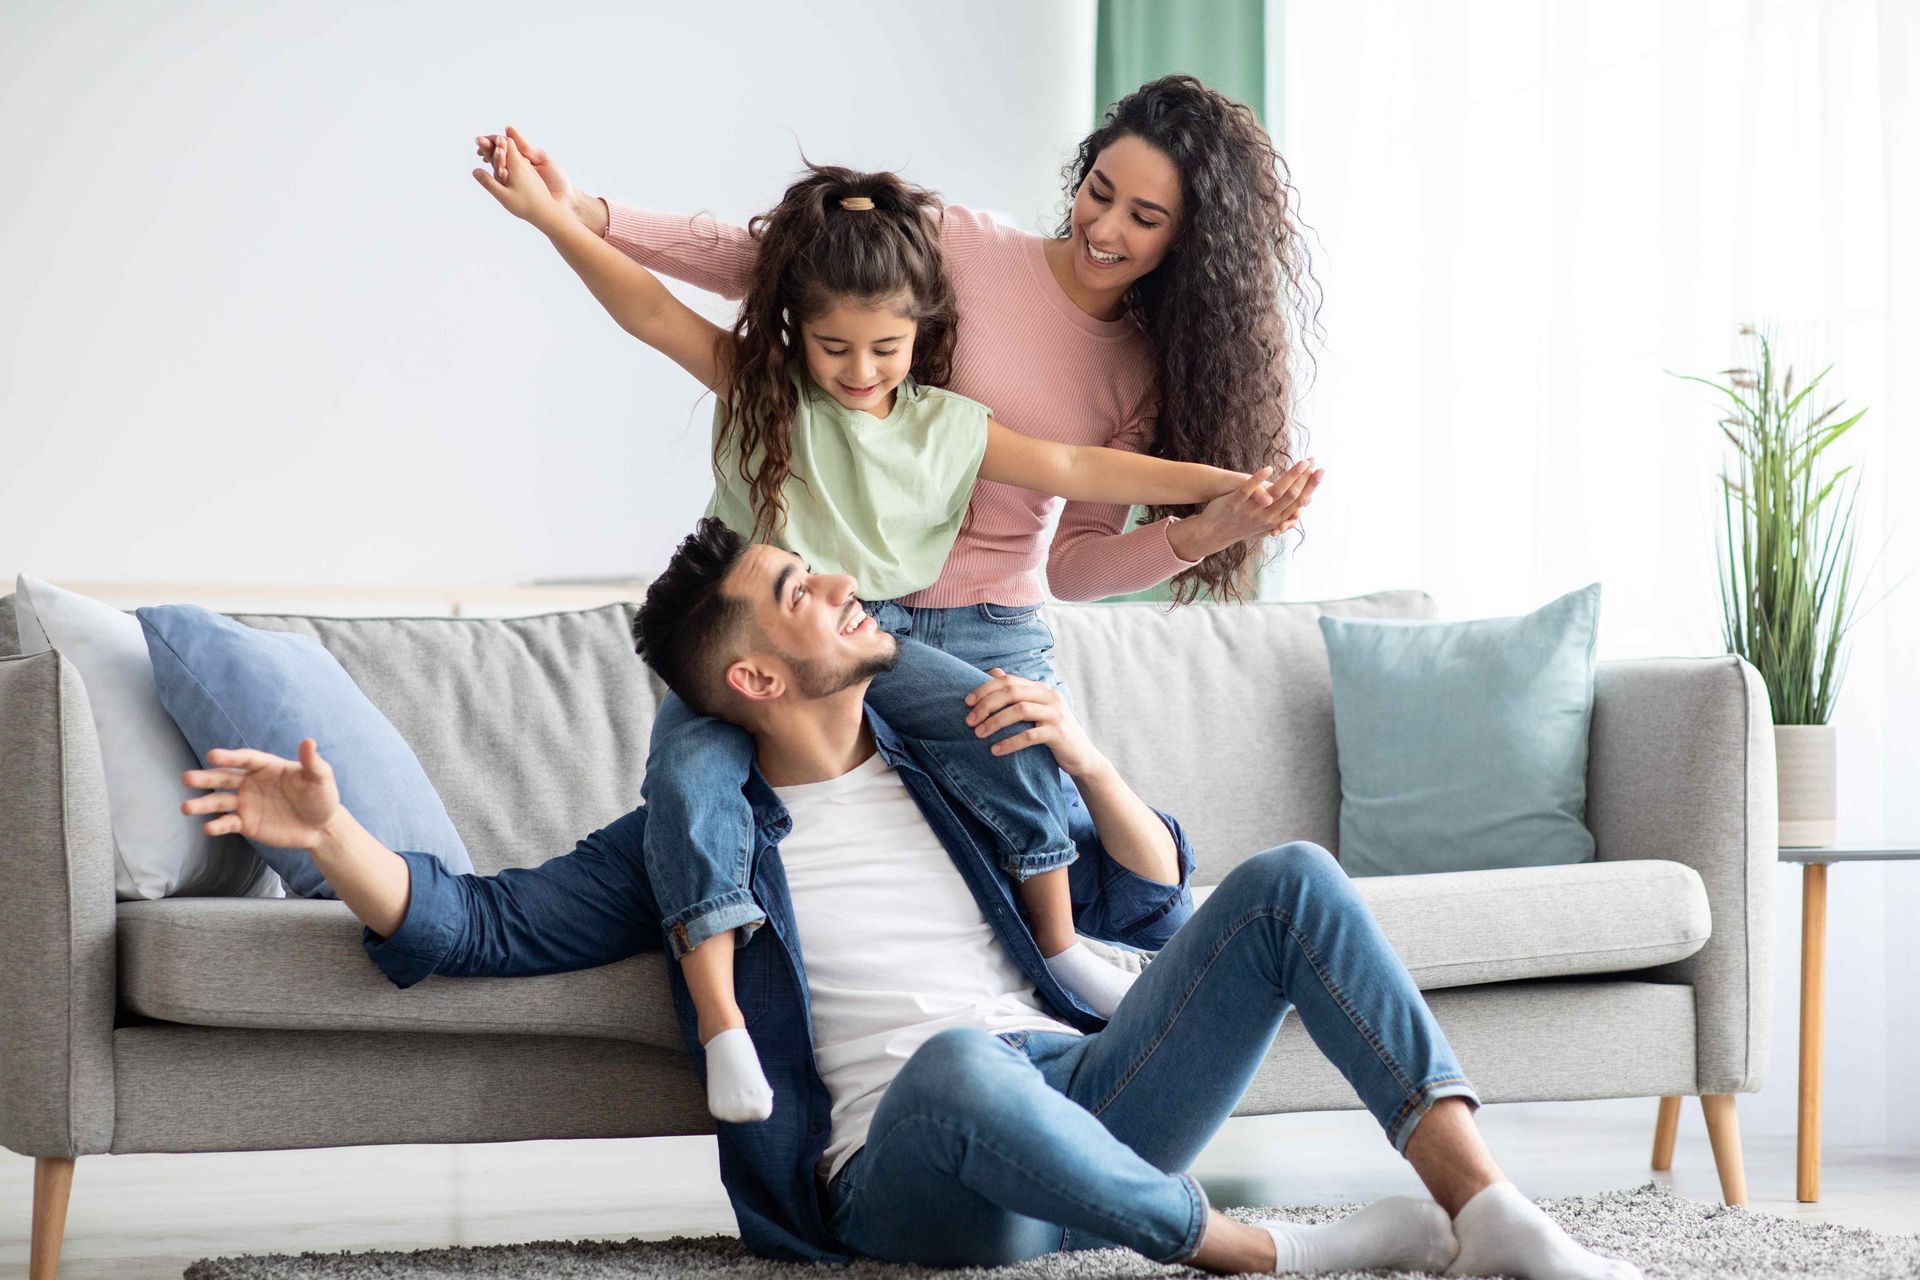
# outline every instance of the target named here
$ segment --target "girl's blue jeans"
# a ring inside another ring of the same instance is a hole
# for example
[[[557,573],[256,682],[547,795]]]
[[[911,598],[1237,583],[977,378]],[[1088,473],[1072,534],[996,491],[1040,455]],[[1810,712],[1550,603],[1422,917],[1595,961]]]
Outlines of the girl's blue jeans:
[[[879,624],[901,641],[897,667],[872,681],[867,700],[890,726],[921,744],[952,793],[995,835],[999,865],[1018,880],[1074,861],[1067,814],[1080,799],[1045,747],[1031,747],[1002,758],[991,755],[989,746],[1028,727],[1023,721],[982,740],[965,723],[964,695],[982,683],[990,667],[1054,684],[1052,634],[1036,608],[983,605],[941,609],[914,608],[884,600],[864,604]],[[663,914],[663,930],[676,959],[716,934],[761,923],[765,917],[748,890],[753,816],[742,790],[755,752],[750,734],[738,726],[694,711],[670,692],[655,718],[642,794],[648,809],[645,855],[647,871]]]
[[[1183,1172],[1240,1101],[1288,1012],[1295,1008],[1316,1046],[1344,1075],[1398,1152],[1436,1100],[1454,1095],[1480,1105],[1428,1007],[1341,868],[1323,848],[1300,841],[1252,856],[1232,871],[1146,968],[1104,1030],[1090,1035],[953,1029],[933,1037],[910,1058],[881,1099],[866,1142],[827,1188],[829,1224],[842,1243],[862,1254],[902,1264],[991,1266],[1061,1250],[1124,1246],[1159,1261],[1185,1261],[1201,1243],[1208,1206],[1199,1184]]]

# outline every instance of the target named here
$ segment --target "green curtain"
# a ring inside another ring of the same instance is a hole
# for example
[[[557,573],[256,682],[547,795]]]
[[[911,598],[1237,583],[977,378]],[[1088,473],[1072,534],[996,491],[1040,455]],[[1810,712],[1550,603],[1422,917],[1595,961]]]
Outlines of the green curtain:
[[[1268,0],[1099,0],[1096,20],[1094,117],[1096,125],[1110,105],[1145,82],[1170,74],[1191,74],[1225,94],[1249,105],[1267,123]],[[1143,591],[1110,599],[1160,601],[1172,599],[1166,583]],[[1131,529],[1143,512],[1135,507],[1126,525]]]
[[[1099,0],[1096,21],[1094,116],[1097,122],[1108,106],[1143,83],[1172,73],[1190,74],[1251,107],[1265,119],[1267,0]]]

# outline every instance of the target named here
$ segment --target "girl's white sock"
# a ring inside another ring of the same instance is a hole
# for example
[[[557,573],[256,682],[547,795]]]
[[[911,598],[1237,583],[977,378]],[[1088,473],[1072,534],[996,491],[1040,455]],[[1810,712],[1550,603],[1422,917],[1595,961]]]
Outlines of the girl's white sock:
[[[1067,990],[1080,998],[1101,1017],[1110,1019],[1137,976],[1102,959],[1081,943],[1075,942],[1072,946],[1045,961],[1054,978]]]
[[[769,1119],[773,1106],[773,1092],[765,1077],[755,1048],[746,1028],[731,1028],[714,1035],[705,1045],[707,1076],[707,1095],[709,1111],[718,1120],[731,1123],[749,1123]]]
[[[1449,1276],[1513,1276],[1531,1280],[1641,1280],[1642,1272],[1630,1262],[1602,1257],[1581,1246],[1508,1180],[1490,1184],[1466,1203],[1453,1221],[1453,1230],[1459,1242],[1459,1253],[1445,1274]]]
[[[1311,1226],[1268,1222],[1258,1224],[1274,1238],[1277,1273],[1390,1270],[1439,1272],[1454,1258],[1456,1243],[1445,1211],[1432,1201],[1408,1197],[1389,1197],[1373,1203],[1335,1223]]]

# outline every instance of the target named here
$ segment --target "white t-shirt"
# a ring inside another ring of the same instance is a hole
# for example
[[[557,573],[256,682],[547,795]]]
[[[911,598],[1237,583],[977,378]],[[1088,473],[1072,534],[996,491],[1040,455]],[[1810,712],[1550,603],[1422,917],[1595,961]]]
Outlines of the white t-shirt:
[[[874,1111],[891,1080],[920,1045],[947,1027],[1080,1033],[1052,1015],[1000,943],[962,876],[896,772],[878,752],[839,778],[774,789],[792,817],[792,831],[779,845],[809,987],[816,1066],[831,1096],[831,1133],[821,1164],[829,1179],[864,1145]]]

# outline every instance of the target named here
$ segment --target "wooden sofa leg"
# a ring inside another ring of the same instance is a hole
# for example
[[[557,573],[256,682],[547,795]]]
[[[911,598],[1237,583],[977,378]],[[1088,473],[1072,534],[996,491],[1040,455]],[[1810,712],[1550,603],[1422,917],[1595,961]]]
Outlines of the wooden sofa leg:
[[[1651,1168],[1657,1171],[1667,1171],[1671,1169],[1682,1102],[1680,1096],[1665,1096],[1660,1099],[1652,1153]]]
[[[1746,1206],[1747,1194],[1738,1122],[1734,1096],[1730,1095],[1702,1095],[1700,1099],[1704,1113],[1725,1203],[1734,1206]]]
[[[62,1246],[75,1160],[61,1157],[37,1157],[35,1163],[34,1191],[31,1228],[29,1280],[55,1280]]]

